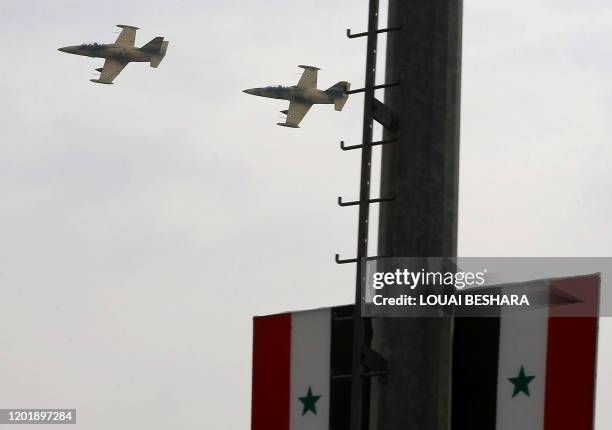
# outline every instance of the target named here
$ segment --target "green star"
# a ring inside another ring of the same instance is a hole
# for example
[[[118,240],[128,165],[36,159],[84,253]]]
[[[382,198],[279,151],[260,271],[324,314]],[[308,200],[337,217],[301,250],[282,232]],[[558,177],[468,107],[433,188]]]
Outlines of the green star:
[[[522,365],[520,371],[517,377],[513,378],[507,378],[514,386],[513,394],[512,396],[513,398],[517,395],[522,392],[528,396],[530,396],[529,388],[528,386],[531,381],[536,377],[534,376],[526,376],[523,366]]]
[[[316,406],[316,402],[322,397],[319,395],[317,396],[313,395],[311,387],[309,385],[307,395],[303,397],[299,397],[299,400],[303,403],[303,407],[302,416],[306,414],[306,413],[310,411],[314,414],[317,415]]]

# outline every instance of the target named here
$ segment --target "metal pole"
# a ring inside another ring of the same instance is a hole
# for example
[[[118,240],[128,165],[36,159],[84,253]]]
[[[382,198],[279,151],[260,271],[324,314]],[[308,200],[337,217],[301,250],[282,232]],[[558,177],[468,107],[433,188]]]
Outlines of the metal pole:
[[[462,0],[389,0],[389,27],[402,25],[402,30],[389,33],[387,47],[386,82],[402,82],[399,86],[385,89],[385,103],[397,116],[397,143],[383,146],[381,177],[381,195],[392,195],[397,198],[391,203],[380,206],[378,254],[399,257],[456,257],[457,237],[461,46]],[[448,318],[380,318],[373,321],[372,348],[387,358],[390,364],[388,378],[372,381],[371,430],[446,430],[450,429],[452,320]],[[385,140],[395,133],[385,132]]]
[[[363,377],[364,370],[362,363],[364,348],[369,342],[370,333],[366,328],[366,324],[361,315],[361,282],[365,272],[365,260],[368,254],[369,211],[370,199],[371,164],[372,154],[373,120],[372,112],[375,87],[379,0],[369,0],[369,9],[364,99],[363,126],[359,209],[355,306],[354,312],[352,380],[351,397],[351,415],[350,430],[366,430],[369,425],[369,408],[370,380]]]

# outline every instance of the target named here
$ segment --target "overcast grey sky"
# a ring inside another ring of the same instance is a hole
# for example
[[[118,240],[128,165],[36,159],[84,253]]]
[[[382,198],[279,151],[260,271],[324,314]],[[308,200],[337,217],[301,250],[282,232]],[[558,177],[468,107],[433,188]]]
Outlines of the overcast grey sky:
[[[356,212],[336,206],[335,197],[356,198],[359,154],[339,151],[338,140],[353,144],[360,141],[362,98],[354,95],[340,114],[328,106],[313,107],[299,130],[276,127],[285,102],[247,96],[243,88],[298,81],[301,63],[320,66],[319,86],[326,88],[340,80],[363,84],[365,40],[347,40],[344,29],[362,30],[366,27],[367,1],[163,1],[3,0],[0,4],[0,40],[2,48],[0,171],[0,283],[4,297],[0,304],[0,407],[77,407],[79,429],[190,429],[200,427],[243,430],[249,427],[250,396],[251,320],[252,315],[348,303],[352,300],[354,267],[334,265],[333,253],[351,256],[355,249]],[[466,256],[612,256],[611,116],[612,112],[612,7],[608,1],[528,0],[467,0],[465,6],[460,217],[460,254]],[[132,63],[109,87],[88,82],[103,61],[59,53],[59,46],[115,40],[115,24],[138,25],[137,45],[163,34],[171,43],[159,70]],[[612,353],[612,324],[605,318],[600,335],[598,430],[612,427]]]

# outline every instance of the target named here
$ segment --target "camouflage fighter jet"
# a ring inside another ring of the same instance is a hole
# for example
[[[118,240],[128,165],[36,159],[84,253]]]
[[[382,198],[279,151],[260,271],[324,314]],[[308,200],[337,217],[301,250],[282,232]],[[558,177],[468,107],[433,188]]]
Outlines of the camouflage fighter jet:
[[[299,124],[307,113],[313,104],[334,104],[335,111],[341,111],[348,98],[347,92],[350,88],[350,83],[343,81],[337,83],[325,91],[317,89],[317,73],[320,68],[303,65],[298,65],[305,70],[296,86],[272,86],[248,89],[244,90],[245,93],[264,97],[289,100],[289,109],[280,112],[287,115],[285,123],[276,123],[283,127],[299,128]]]
[[[164,41],[164,37],[156,37],[140,48],[134,46],[137,27],[125,25],[116,25],[122,30],[114,44],[99,44],[97,43],[63,47],[57,50],[72,54],[92,57],[105,58],[104,66],[95,70],[101,73],[99,79],[91,79],[92,82],[104,84],[112,84],[114,80],[128,63],[133,62],[150,62],[151,67],[157,68],[164,57],[168,46],[169,41]]]

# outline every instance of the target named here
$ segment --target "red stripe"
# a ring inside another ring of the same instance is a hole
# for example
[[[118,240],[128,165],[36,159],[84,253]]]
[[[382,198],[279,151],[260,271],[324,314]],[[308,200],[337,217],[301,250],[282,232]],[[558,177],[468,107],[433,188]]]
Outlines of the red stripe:
[[[253,348],[252,413],[252,430],[289,430],[290,416],[290,372],[291,350],[291,313],[261,317],[254,317]]]
[[[599,275],[552,281],[550,287],[580,298],[584,302],[578,305],[560,306],[551,306],[549,313],[545,401],[544,430],[592,430],[594,426],[594,411],[597,340]],[[580,317],[575,315],[585,315]]]

